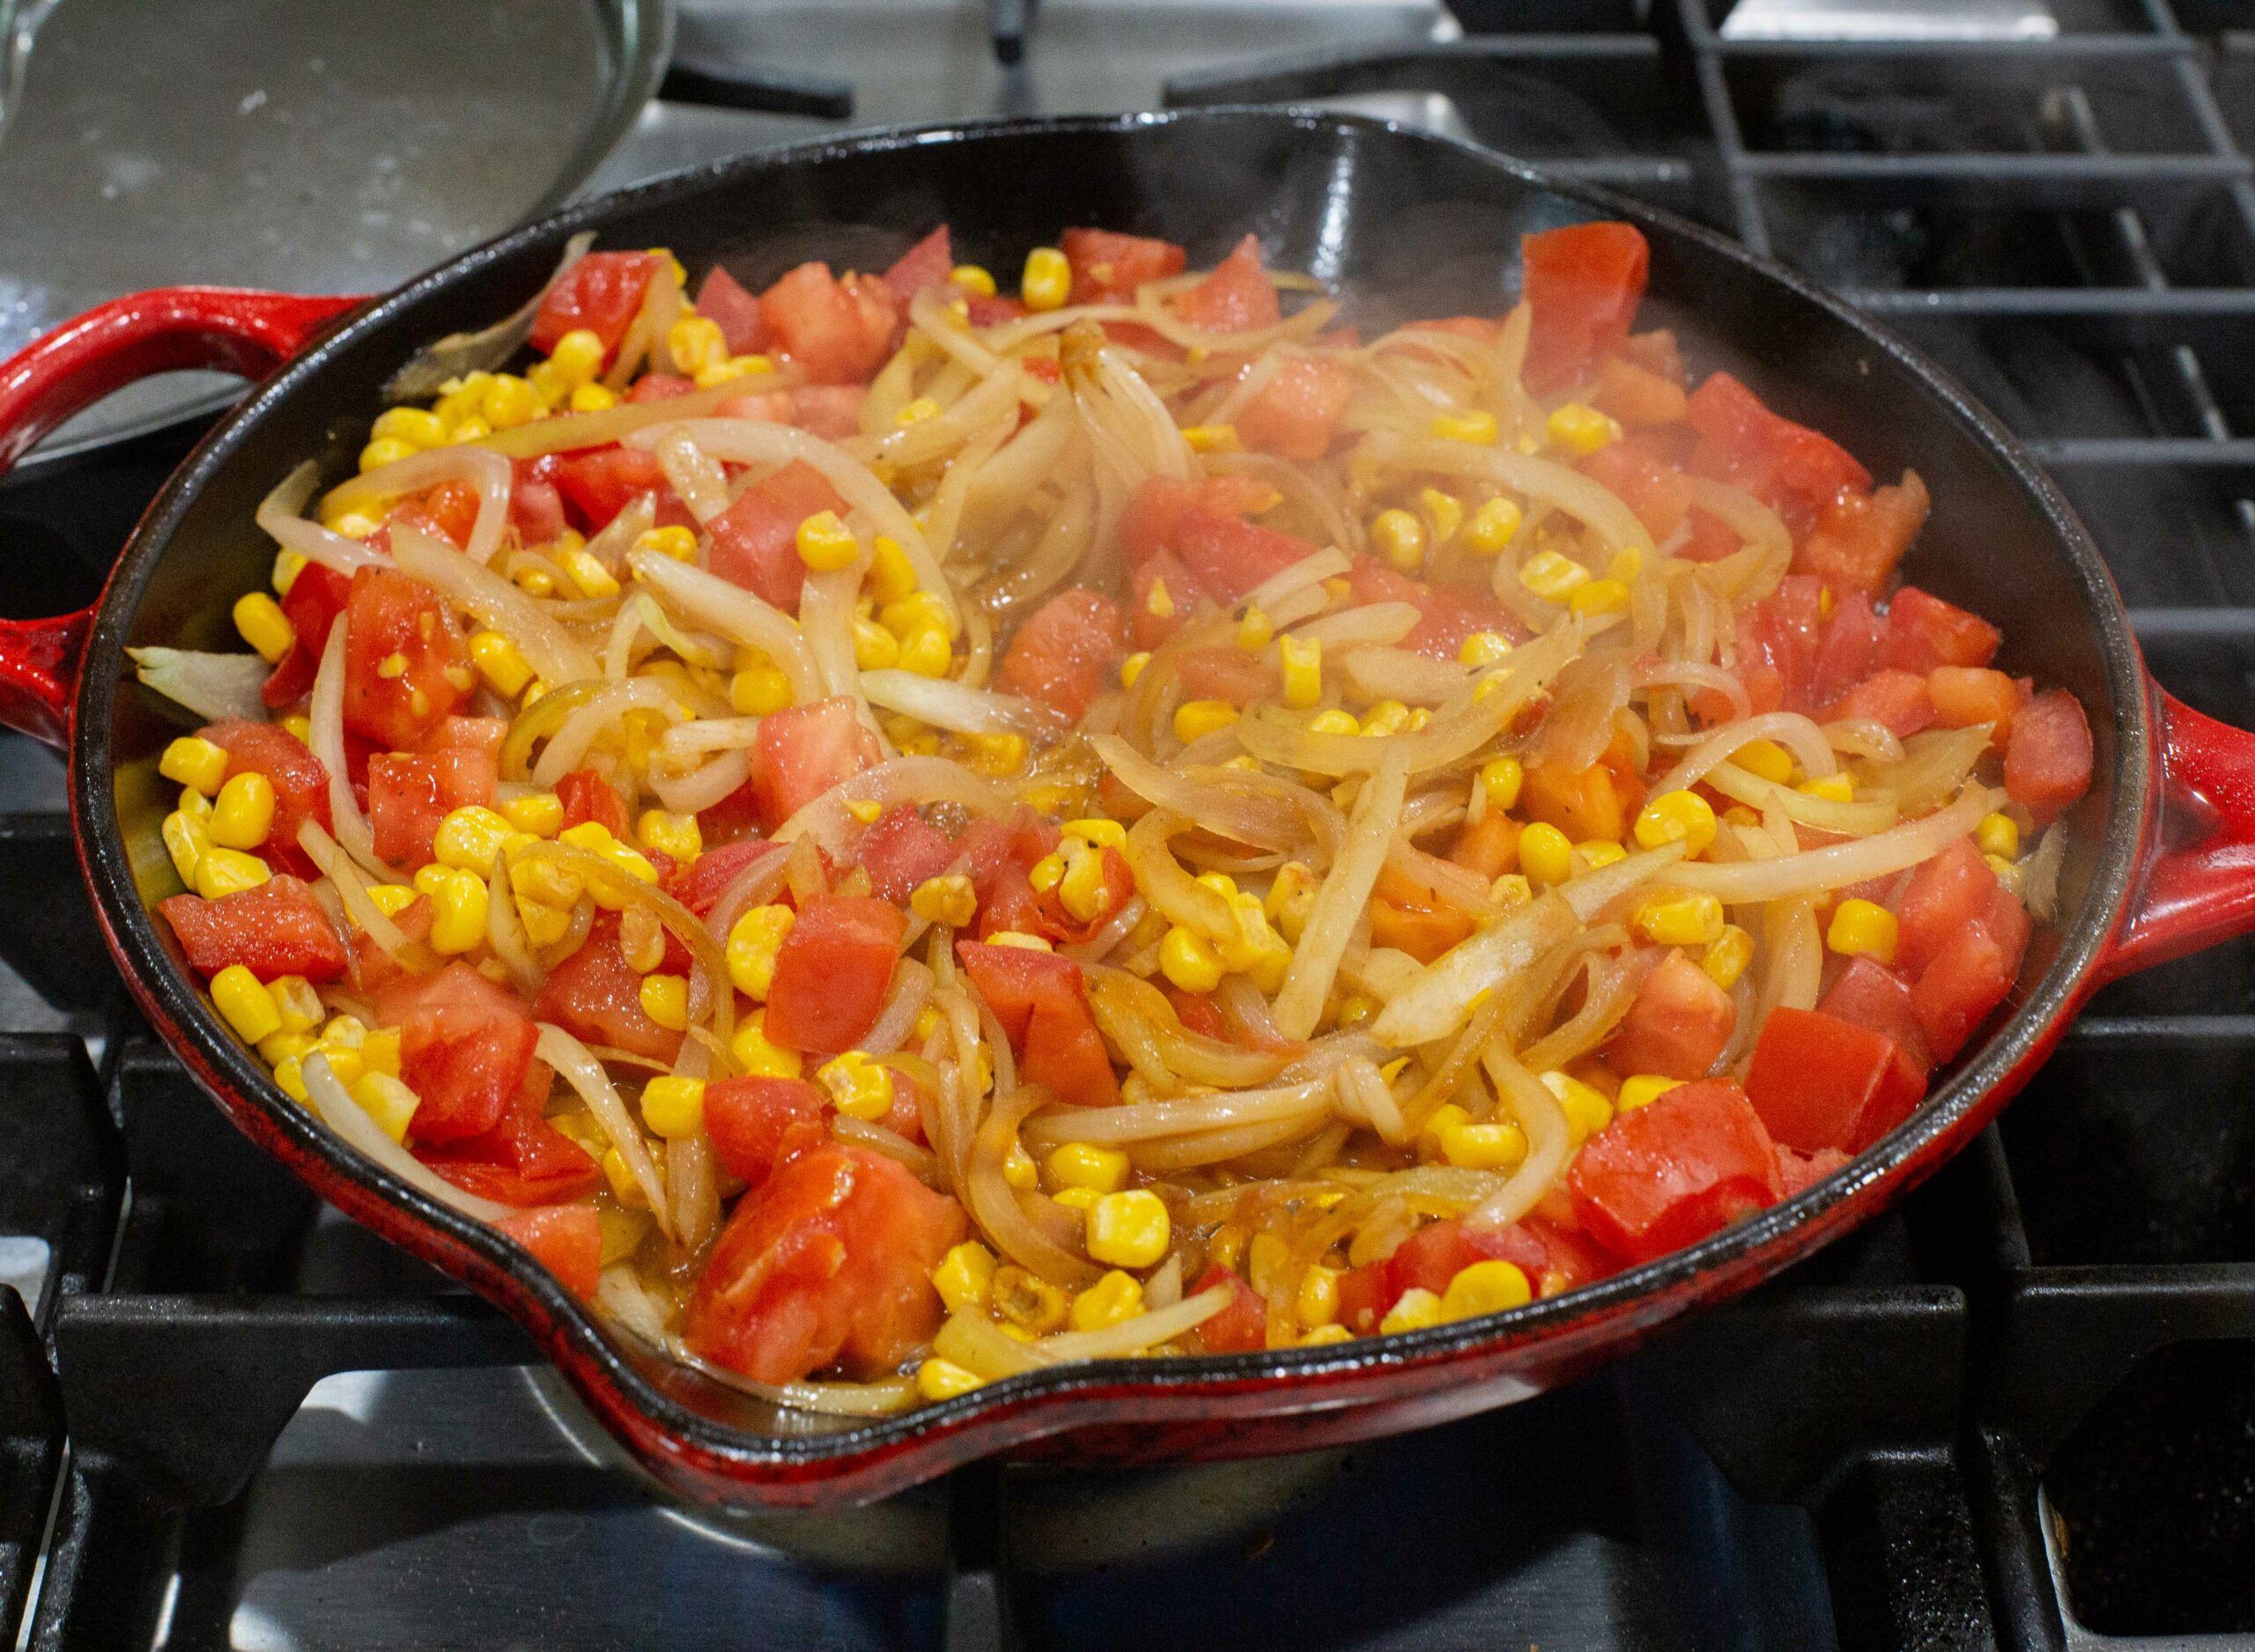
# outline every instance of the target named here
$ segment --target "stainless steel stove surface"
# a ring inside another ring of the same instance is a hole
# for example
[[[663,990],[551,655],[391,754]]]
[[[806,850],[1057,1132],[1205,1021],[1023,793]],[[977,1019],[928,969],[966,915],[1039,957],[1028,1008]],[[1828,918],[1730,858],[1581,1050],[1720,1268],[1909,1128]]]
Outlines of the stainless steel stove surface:
[[[646,1488],[507,1322],[317,1204],[240,1141],[126,1008],[76,886],[55,759],[20,742],[0,744],[0,1641],[43,1648],[1934,1648],[2255,1645],[2255,947],[2236,945],[2109,989],[1999,1129],[1901,1208],[1745,1302],[1575,1388],[1441,1430],[1349,1450],[1170,1472],[1094,1474],[988,1464],[857,1514],[754,1519],[684,1510]],[[2207,712],[2255,725],[2255,37],[2217,0],[1904,0],[1853,13],[1793,0],[1192,0],[799,4],[688,0],[671,82],[764,80],[768,101],[835,108],[848,81],[858,122],[1237,100],[1349,100],[1535,158],[1704,219],[1805,268],[1914,336],[2034,442],[2099,535],[2163,682]],[[0,609],[27,615],[82,599],[191,431],[174,431],[0,485]],[[649,107],[590,188],[846,123],[662,100]],[[1024,32],[1014,65],[990,48],[995,29]]]

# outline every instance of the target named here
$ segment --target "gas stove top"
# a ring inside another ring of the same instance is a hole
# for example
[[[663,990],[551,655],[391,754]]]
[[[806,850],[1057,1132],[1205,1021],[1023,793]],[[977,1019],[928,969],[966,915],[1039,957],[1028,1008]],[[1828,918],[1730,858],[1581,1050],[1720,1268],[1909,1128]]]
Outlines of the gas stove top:
[[[2255,1642],[2255,948],[2233,945],[2107,989],[1998,1129],[1896,1211],[1750,1298],[1579,1386],[1429,1434],[1339,1451],[1184,1471],[1092,1473],[987,1464],[860,1513],[759,1519],[681,1509],[637,1478],[509,1322],[324,1208],[237,1137],[126,1007],[75,880],[57,762],[22,741],[0,742],[0,1641],[43,1648],[1960,1648]],[[2162,682],[2206,712],[2255,725],[2255,50],[2214,0],[2000,0],[1844,14],[1794,0],[1459,0],[1454,15],[1412,0],[1046,0],[1039,11],[888,0],[851,9],[691,0],[675,67],[780,85],[782,101],[834,108],[847,82],[859,121],[1273,100],[1349,103],[1497,146],[1698,218],[1800,266],[1910,334],[2032,442],[2099,537]],[[0,486],[0,610],[46,613],[82,600],[193,430],[165,432]],[[658,100],[590,188],[846,123]],[[989,48],[998,26],[1024,31],[1015,65]]]

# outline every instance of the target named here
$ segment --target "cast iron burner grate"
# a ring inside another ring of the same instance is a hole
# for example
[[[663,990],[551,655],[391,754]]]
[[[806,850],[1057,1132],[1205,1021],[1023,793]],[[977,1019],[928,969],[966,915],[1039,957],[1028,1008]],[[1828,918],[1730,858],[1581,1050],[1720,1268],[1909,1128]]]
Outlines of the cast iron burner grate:
[[[0,1289],[0,1641],[39,1648],[728,1646],[1460,1648],[2089,1648],[2121,1636],[2255,1638],[2255,945],[2232,946],[2109,988],[2000,1127],[1895,1213],[1750,1298],[1579,1387],[1428,1434],[1341,1452],[1178,1472],[1084,1474],[987,1465],[854,1516],[735,1520],[680,1511],[647,1495],[508,1322],[332,1215],[240,1140],[125,1009],[75,883],[52,770],[20,747],[1,756],[0,951],[37,995],[1,998],[0,1036],[0,1274],[28,1287],[29,1309]],[[1458,0],[1470,36],[1446,45],[1223,64],[1167,88],[1175,104],[1427,93],[1479,138],[1700,218],[1800,265],[1925,344],[2034,445],[2097,534],[2163,683],[2207,712],[2255,726],[2255,36],[2212,0],[2055,0],[2052,34],[2005,40],[1823,41],[1735,39],[1703,0]],[[0,529],[70,586],[92,582],[180,443],[0,490]],[[11,611],[51,611],[57,593],[17,585]]]

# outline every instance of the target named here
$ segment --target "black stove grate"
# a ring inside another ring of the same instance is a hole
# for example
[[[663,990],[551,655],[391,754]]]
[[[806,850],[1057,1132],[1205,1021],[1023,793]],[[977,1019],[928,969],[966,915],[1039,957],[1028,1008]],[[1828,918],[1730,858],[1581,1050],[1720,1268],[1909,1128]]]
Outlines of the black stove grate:
[[[59,794],[1,768],[0,952],[71,1032],[0,1038],[0,1232],[43,1241],[48,1263],[28,1312],[0,1290],[0,1639],[44,1649],[245,1646],[616,1646],[680,1637],[721,1646],[1564,1648],[2086,1648],[2114,1636],[2255,1634],[2255,946],[2234,945],[2108,989],[1998,1130],[1889,1216],[1755,1295],[1598,1379],[1490,1417],[1349,1452],[1163,1476],[977,1468],[863,1516],[710,1522],[655,1508],[586,1433],[508,1322],[330,1214],[237,1138],[123,1007],[72,880]],[[1438,92],[1478,139],[1700,218],[1800,265],[1927,347],[2037,447],[2100,539],[2163,683],[2204,711],[2255,726],[2255,33],[2214,0],[2056,0],[2052,38],[1838,42],[1741,39],[1701,0],[1456,0],[1472,36],[1442,47],[1276,56],[1172,82],[1174,104]],[[118,472],[0,490],[0,525],[42,535],[73,586],[91,576],[170,458],[144,444]],[[74,1033],[106,1033],[98,1074]],[[51,592],[0,589],[25,611]]]

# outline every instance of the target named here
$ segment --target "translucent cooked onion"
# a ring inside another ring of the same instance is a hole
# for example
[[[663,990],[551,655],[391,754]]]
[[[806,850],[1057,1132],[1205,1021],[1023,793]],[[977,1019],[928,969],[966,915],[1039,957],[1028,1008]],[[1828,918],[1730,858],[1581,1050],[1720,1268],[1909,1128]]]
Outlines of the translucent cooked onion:
[[[969,687],[950,679],[924,677],[898,668],[860,672],[861,690],[870,704],[885,710],[907,714],[932,726],[960,733],[994,734],[1015,732],[1047,734],[1062,728],[1061,719],[1050,708],[1018,696]]]
[[[1837,752],[1877,762],[1893,763],[1901,761],[1905,755],[1903,741],[1883,725],[1868,719],[1849,719],[1823,724],[1821,728],[1830,746]]]
[[[806,704],[822,697],[822,683],[797,626],[787,616],[750,592],[694,566],[647,549],[630,552],[626,561],[635,575],[669,607],[691,623],[765,654],[789,681],[795,703]]]
[[[1863,762],[1857,766],[1858,785],[1890,793],[1904,815],[1916,816],[1939,806],[1966,780],[1990,746],[1990,725],[1978,724],[1963,729],[1927,731],[1904,741],[1904,756],[1897,763]]]
[[[311,1108],[328,1128],[361,1155],[425,1195],[484,1222],[493,1223],[514,1213],[511,1207],[470,1193],[447,1181],[390,1138],[366,1111],[357,1104],[331,1070],[328,1057],[317,1051],[307,1057],[301,1066]]]
[[[435,957],[424,944],[413,941],[375,903],[359,872],[329,833],[315,821],[308,820],[300,823],[297,842],[318,868],[334,884],[349,918],[394,961],[416,971],[436,967]]]
[[[669,775],[653,764],[647,781],[666,808],[673,813],[694,815],[716,806],[740,788],[750,777],[750,765],[748,754],[743,749],[725,751],[686,775]]]
[[[841,1417],[881,1417],[909,1408],[918,1399],[913,1381],[905,1377],[874,1383],[801,1381],[780,1384],[761,1383],[699,1358],[679,1336],[658,1339],[672,1359],[721,1384],[782,1407]],[[604,1283],[608,1287],[612,1274],[625,1269],[605,1270]]]
[[[1693,505],[1722,520],[1745,542],[1746,550],[1724,562],[1708,564],[1708,578],[1718,580],[1721,594],[1734,601],[1753,601],[1768,594],[1786,572],[1792,556],[1791,534],[1774,511],[1740,489],[1688,474],[1682,479]]]
[[[1680,842],[1631,854],[1610,865],[1571,879],[1558,892],[1577,918],[1586,923],[1625,895],[1678,865],[1684,858],[1684,846]]]
[[[1521,1063],[1504,1051],[1492,1046],[1483,1054],[1482,1062],[1504,1108],[1519,1126],[1527,1141],[1527,1154],[1497,1189],[1467,1218],[1468,1225],[1489,1228],[1505,1227],[1521,1219],[1536,1206],[1566,1168],[1574,1149],[1570,1125],[1556,1097]]]
[[[557,1025],[540,1021],[536,1052],[580,1095],[598,1121],[647,1200],[653,1216],[668,1239],[676,1237],[676,1230],[663,1179],[629,1110],[600,1063],[580,1041]]]
[[[1236,914],[1225,895],[1200,883],[1175,858],[1171,847],[1172,838],[1189,829],[1190,821],[1168,810],[1154,808],[1129,829],[1122,851],[1135,875],[1136,886],[1152,909],[1216,943],[1236,939]]]
[[[489,946],[508,972],[512,985],[529,1000],[536,999],[544,982],[544,974],[534,955],[532,944],[506,874],[506,864],[498,853],[489,876],[486,935]]]
[[[962,764],[936,756],[894,758],[856,774],[805,805],[773,834],[774,841],[789,844],[807,836],[834,855],[845,853],[850,829],[856,824],[847,805],[855,801],[874,801],[885,809],[898,804],[955,803],[980,816],[1002,814],[1009,806],[1006,794]]]
[[[664,399],[620,404],[598,412],[560,415],[521,424],[482,439],[477,446],[510,458],[530,459],[547,454],[608,446],[651,426],[702,418],[724,402],[764,389],[788,387],[791,375],[778,373],[755,381],[740,380]]]
[[[1305,815],[1289,797],[1254,782],[1268,780],[1240,770],[1158,764],[1115,735],[1098,735],[1091,741],[1098,756],[1119,779],[1133,792],[1200,829],[1244,844],[1283,851],[1307,840],[1311,835]]]
[[[1253,587],[1242,600],[1242,605],[1272,613],[1284,599],[1320,584],[1322,580],[1347,573],[1352,566],[1351,558],[1335,545],[1305,557],[1274,573]]]
[[[673,1235],[684,1250],[699,1250],[719,1226],[718,1162],[710,1141],[701,1135],[668,1139],[665,1145],[666,1176]]]
[[[938,415],[896,429],[876,444],[871,456],[898,468],[925,463],[957,451],[999,421],[1014,430],[1017,426],[1020,404],[1030,380],[1017,360],[996,360],[991,358],[986,365],[973,369],[984,374],[975,387]],[[981,348],[960,334],[953,336],[975,350]],[[919,299],[932,297],[931,289]]]
[[[1320,641],[1326,649],[1388,648],[1409,635],[1422,620],[1421,611],[1411,603],[1383,601],[1350,608],[1315,618],[1297,628],[1293,634],[1301,639]],[[1466,677],[1460,667],[1456,669],[1453,687],[1461,688]]]
[[[1322,881],[1274,1007],[1275,1023],[1288,1038],[1305,1039],[1314,1031],[1356,925],[1362,918],[1399,824],[1405,792],[1407,760],[1399,755],[1384,763],[1364,784],[1349,820],[1346,839]]]
[[[1557,461],[1517,454],[1500,446],[1485,446],[1379,431],[1367,437],[1359,453],[1373,462],[1401,470],[1475,476],[1555,505],[1586,526],[1609,551],[1633,547],[1649,562],[1657,554],[1649,533],[1625,503],[1592,479]]]
[[[1708,893],[1733,904],[1775,900],[1795,895],[1816,894],[1907,869],[1937,854],[1956,837],[1966,835],[1993,806],[1997,794],[1974,784],[1954,804],[1930,815],[1867,838],[1763,860],[1732,863],[1685,862],[1670,872],[1670,881],[1695,891]]]
[[[1019,1193],[1009,1184],[1002,1168],[1011,1147],[1018,1142],[1020,1123],[1049,1099],[1037,1086],[1006,1090],[1001,1065],[1008,1051],[1007,1041],[995,1040],[997,1093],[987,1117],[979,1125],[972,1141],[961,1194],[981,1228],[1005,1256],[1051,1283],[1078,1289],[1095,1280],[1099,1270],[1042,1229],[1022,1206]]]
[[[602,675],[592,653],[543,611],[540,604],[507,581],[466,556],[412,528],[395,524],[389,533],[393,558],[401,570],[426,583],[489,629],[508,637],[551,690]]]
[[[832,1132],[839,1139],[865,1147],[900,1162],[928,1184],[937,1185],[939,1162],[934,1153],[884,1126],[841,1114],[832,1116]]]
[[[372,832],[350,783],[342,716],[349,615],[340,613],[333,623],[313,686],[309,707],[308,747],[326,769],[334,834],[347,855],[384,881],[393,881],[390,869],[374,852]]]
[[[889,993],[876,1021],[858,1046],[873,1054],[887,1054],[902,1047],[917,1017],[931,999],[934,983],[930,969],[916,960],[904,957],[896,966]]]
[[[2051,923],[2057,912],[2060,878],[2066,846],[2066,834],[2063,823],[2056,822],[2044,831],[2034,852],[2022,864],[2022,894],[2030,911],[2039,922]]]
[[[1470,676],[1462,665],[1388,646],[1361,646],[1344,655],[1340,667],[1349,688],[1367,700],[1396,699],[1411,705],[1438,706],[1463,690]]]
[[[1822,778],[1839,771],[1830,744],[1812,719],[1798,712],[1775,712],[1720,726],[1701,739],[1652,789],[1653,796],[1690,787],[1747,745],[1765,738],[1787,748],[1809,778]]]
[[[1883,830],[1896,824],[1900,814],[1893,795],[1845,801],[1819,797],[1756,777],[1730,762],[1717,764],[1704,778],[1704,783],[1731,800],[1757,808],[1777,808],[1793,822],[1818,830],[1860,837]]]
[[[692,956],[690,1013],[692,1024],[709,1016],[713,1035],[725,1045],[735,1028],[735,999],[721,944],[700,919],[673,896],[621,870],[588,851],[556,842],[536,842],[519,850],[512,865],[546,860],[555,862],[578,877],[584,888],[602,888],[621,910],[639,908],[681,940]]]
[[[506,527],[513,475],[507,458],[474,444],[455,444],[423,451],[356,476],[333,489],[323,501],[323,513],[366,510],[383,502],[453,481],[473,487],[479,495],[478,511],[462,554],[481,567],[491,560]]]
[[[725,473],[719,462],[702,452],[685,436],[676,432],[660,439],[654,452],[670,487],[701,527],[727,511],[732,502]]]
[[[1186,1099],[1061,1110],[1031,1121],[1021,1133],[1030,1145],[1045,1149],[1070,1141],[1117,1144],[1190,1134],[1231,1125],[1269,1122],[1328,1110],[1333,1088],[1331,1080],[1318,1080],[1273,1088],[1220,1093]]]
[[[630,711],[653,711],[679,722],[683,714],[668,686],[656,678],[637,677],[608,683],[566,716],[531,768],[531,778],[539,787],[552,789],[564,775],[581,766],[581,761],[597,739],[616,731],[622,718]]]
[[[1593,765],[1615,737],[1615,714],[1627,706],[1630,688],[1630,663],[1616,653],[1583,655],[1561,670],[1553,686],[1553,699],[1528,749],[1529,766],[1554,763],[1572,773]]]
[[[1094,965],[1085,970],[1088,997],[1101,1029],[1126,1047],[1131,1038],[1151,1059],[1133,1064],[1167,1095],[1179,1089],[1178,1080],[1237,1089],[1268,1082],[1284,1065],[1283,1056],[1269,1051],[1248,1049],[1187,1030],[1159,988],[1128,971]]]
[[[1505,914],[1437,958],[1391,999],[1371,1025],[1371,1032],[1383,1044],[1396,1050],[1430,1044],[1453,1034],[1470,1015],[1474,1000],[1481,992],[1497,988],[1577,932],[1580,921],[1561,896],[1553,891]]]
[[[1309,1137],[1325,1129],[1328,1110],[1312,1110],[1276,1120],[1237,1125],[1153,1141],[1129,1144],[1126,1149],[1135,1169],[1153,1176],[1227,1162]]]
[[[310,459],[299,466],[261,502],[254,514],[256,525],[281,545],[349,578],[362,566],[384,566],[387,558],[365,544],[304,518],[301,512],[318,483],[319,465]]]
[[[1202,1324],[1226,1307],[1231,1293],[1227,1286],[1218,1286],[1166,1307],[1154,1309],[1099,1331],[1055,1334],[1029,1342],[1018,1342],[978,1309],[965,1309],[950,1315],[935,1339],[934,1353],[991,1382],[1059,1364],[1132,1355],[1178,1338]]]
[[[1519,1057],[1526,1067],[1535,1072],[1556,1069],[1594,1051],[1625,1015],[1634,998],[1642,973],[1623,962],[1588,952],[1576,961],[1587,983],[1582,1004],[1565,1022],[1526,1047]]]
[[[210,722],[238,718],[262,721],[267,715],[261,691],[273,669],[260,655],[203,653],[152,646],[127,650],[136,664],[137,681]]]
[[[1743,720],[1751,715],[1751,699],[1743,683],[1735,675],[1717,665],[1684,661],[1664,662],[1638,670],[1633,681],[1638,689],[1671,688],[1691,692],[1711,690],[1723,694],[1731,703],[1731,721]]]

